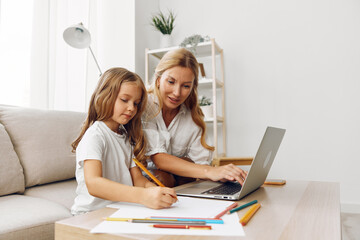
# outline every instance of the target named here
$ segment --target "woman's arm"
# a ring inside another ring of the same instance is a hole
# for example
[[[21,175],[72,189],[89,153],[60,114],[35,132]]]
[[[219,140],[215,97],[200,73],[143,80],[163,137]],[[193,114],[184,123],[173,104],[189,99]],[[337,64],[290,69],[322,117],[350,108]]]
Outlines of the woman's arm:
[[[152,187],[146,188],[133,186],[129,186],[112,181],[103,177],[102,176],[102,165],[101,161],[97,160],[84,160],[84,174],[86,185],[90,194],[96,197],[112,201],[117,201],[139,203],[151,208],[157,209],[169,207],[176,201],[170,195],[176,196],[175,190],[168,188]]]
[[[143,176],[139,168],[137,166],[130,169],[130,172],[134,186],[143,187],[147,188],[148,187],[156,187],[156,185],[148,180],[147,178]]]
[[[166,153],[159,153],[151,156],[152,160],[159,169],[178,175],[186,177],[209,179],[213,181],[237,181],[242,185],[247,175],[247,173],[241,169],[232,164],[227,165],[218,167],[214,167],[207,165],[201,165],[193,163]]]

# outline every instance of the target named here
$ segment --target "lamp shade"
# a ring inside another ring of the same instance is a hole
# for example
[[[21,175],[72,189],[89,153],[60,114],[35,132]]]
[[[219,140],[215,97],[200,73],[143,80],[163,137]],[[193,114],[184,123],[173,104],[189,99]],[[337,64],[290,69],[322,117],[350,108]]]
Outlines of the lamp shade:
[[[79,23],[79,24],[69,27],[63,32],[63,37],[66,43],[75,48],[81,49],[89,47],[91,42],[91,36],[89,31],[84,27],[82,23]]]

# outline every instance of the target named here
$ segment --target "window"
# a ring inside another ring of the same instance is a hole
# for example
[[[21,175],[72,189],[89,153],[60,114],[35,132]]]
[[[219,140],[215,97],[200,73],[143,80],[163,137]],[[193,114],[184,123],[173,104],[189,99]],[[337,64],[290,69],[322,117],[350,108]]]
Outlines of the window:
[[[30,63],[31,43],[33,4],[33,0],[0,0],[0,75],[0,104],[16,105],[21,106],[28,106],[29,104]]]

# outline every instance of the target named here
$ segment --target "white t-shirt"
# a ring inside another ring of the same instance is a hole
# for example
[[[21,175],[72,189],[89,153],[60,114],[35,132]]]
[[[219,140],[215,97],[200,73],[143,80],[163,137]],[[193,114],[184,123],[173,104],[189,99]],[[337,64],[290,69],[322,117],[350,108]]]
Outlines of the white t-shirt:
[[[133,186],[133,184],[129,169],[136,166],[132,159],[133,155],[131,146],[125,132],[123,135],[118,134],[113,131],[102,121],[96,121],[93,125],[88,128],[78,146],[76,150],[76,178],[78,185],[76,191],[77,196],[71,209],[71,213],[75,215],[102,208],[111,203],[110,201],[95,197],[90,195],[87,188],[84,177],[84,160],[89,159],[100,160],[102,163],[102,175],[103,177],[122,184]]]
[[[145,134],[148,142],[147,157],[159,153],[167,153],[179,157],[186,157],[198,164],[208,164],[212,161],[213,152],[205,148],[201,145],[201,128],[193,121],[190,110],[186,108],[186,106],[182,104],[178,113],[167,128],[163,119],[161,110],[155,117],[153,117],[158,111],[159,106],[157,98],[152,94],[148,94],[148,104],[142,118],[143,128]],[[155,168],[151,161],[148,161],[148,168]]]

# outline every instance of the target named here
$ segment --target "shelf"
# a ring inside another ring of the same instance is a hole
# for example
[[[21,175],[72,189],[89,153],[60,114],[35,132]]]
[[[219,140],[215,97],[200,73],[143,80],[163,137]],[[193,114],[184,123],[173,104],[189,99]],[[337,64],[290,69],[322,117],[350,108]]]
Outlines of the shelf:
[[[214,118],[206,118],[203,120],[207,123],[211,123],[214,122]],[[217,122],[220,123],[222,123],[224,120],[224,118],[220,116],[217,117]]]
[[[209,68],[207,77],[203,78],[199,75],[198,90],[203,89],[207,95],[211,95],[211,99],[215,104],[212,110],[217,115],[222,115],[215,118],[205,118],[204,121],[208,124],[213,126],[207,126],[212,128],[213,145],[215,146],[214,157],[226,156],[226,131],[225,110],[224,95],[225,97],[224,78],[224,64],[223,51],[214,40],[216,39],[210,39],[210,41],[200,43],[196,46],[194,54],[196,58],[205,58],[203,59]],[[147,86],[149,86],[150,72],[153,72],[149,68],[150,56],[152,56],[152,61],[157,62],[168,52],[174,50],[181,48],[180,46],[174,46],[172,47],[153,49],[145,48],[145,82]],[[191,51],[192,49],[190,44],[185,47]],[[220,68],[220,73],[218,76],[215,72]],[[217,63],[221,64],[219,68],[217,68]],[[209,58],[211,61],[211,66],[209,62]],[[221,135],[217,133],[221,131]],[[220,126],[221,130],[218,130]]]
[[[253,157],[225,157],[224,155],[218,154],[218,157],[213,159],[212,164],[214,166],[221,166],[226,165],[231,163],[235,165],[251,165],[253,160]]]
[[[196,50],[195,56],[198,57],[204,57],[209,56],[209,52],[211,55],[212,47],[212,42],[210,41],[206,42],[202,42],[197,45]],[[174,50],[180,48],[180,46],[176,46],[172,47],[164,48],[148,50],[148,54],[152,55],[160,59],[164,56],[163,55],[169,51]],[[220,54],[222,50],[215,42],[215,54]],[[186,48],[191,49],[191,45],[187,45]]]
[[[199,83],[198,81],[199,85],[201,85],[202,86],[211,88],[213,83],[213,79],[205,78],[199,78]],[[223,82],[219,81],[221,80],[216,79],[215,82],[216,80],[216,85],[219,89],[220,88],[224,86]]]

